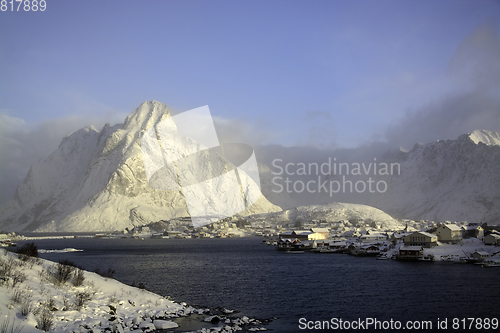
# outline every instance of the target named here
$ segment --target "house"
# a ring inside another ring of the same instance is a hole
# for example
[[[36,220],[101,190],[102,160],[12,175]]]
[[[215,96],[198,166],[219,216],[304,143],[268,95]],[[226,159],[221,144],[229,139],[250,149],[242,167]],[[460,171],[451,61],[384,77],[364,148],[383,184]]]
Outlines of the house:
[[[279,239],[289,239],[293,237],[293,231],[288,231],[286,232],[280,233],[279,235]]]
[[[328,228],[324,228],[314,227],[310,229],[310,231],[316,234],[318,238],[315,239],[328,239],[330,235],[330,231]]]
[[[421,246],[425,248],[430,248],[436,246],[437,246],[437,236],[426,232],[418,231],[419,232],[414,232],[408,235],[403,237],[404,247],[410,246]]]
[[[366,254],[366,249],[358,245],[352,244],[350,244],[347,248],[347,254],[358,256],[365,256]]]
[[[284,239],[280,239],[278,240],[276,245],[275,250],[282,251],[298,250],[302,250],[309,244],[305,244],[298,239],[293,239],[288,238]]]
[[[423,258],[423,247],[421,246],[405,246],[407,245],[400,247],[398,255],[396,255],[396,259],[401,260],[417,260],[421,258]]]
[[[449,243],[455,244],[462,240],[462,229],[456,225],[454,224],[441,224],[437,229],[435,233],[437,235],[438,239],[440,242]]]
[[[328,239],[329,237],[329,233],[328,229],[324,228],[312,228],[308,230],[297,230],[280,233],[279,236],[280,239],[289,239],[310,240],[319,240]],[[317,230],[315,231],[312,230]]]
[[[370,243],[387,240],[387,236],[383,234],[377,233],[371,233],[373,234],[368,234],[360,236],[359,239],[361,242],[366,243]]]
[[[377,245],[371,244],[369,245],[365,245],[360,247],[365,251],[366,255],[370,255],[374,256],[375,255],[379,255],[380,253],[380,249]]]
[[[396,245],[398,242],[403,240],[405,236],[407,236],[412,233],[405,232],[401,232],[397,231],[399,232],[394,232],[394,233],[390,235],[389,239],[393,245]]]
[[[492,232],[491,234],[487,235],[484,237],[484,241],[485,245],[500,245],[500,234],[496,233],[497,232]]]
[[[472,224],[465,227],[464,228],[463,233],[463,237],[465,238],[469,238],[473,237],[476,238],[480,238],[484,236],[484,229],[479,225],[472,225]]]
[[[342,235],[339,236],[346,238],[350,238],[359,236],[361,234],[356,230],[347,230],[340,234]]]
[[[295,230],[293,231],[292,232],[292,238],[296,238],[300,240],[307,240],[312,239],[308,237],[313,234],[310,230]]]
[[[345,249],[347,245],[345,241],[341,241],[339,242],[329,242],[328,245],[329,248],[332,249],[338,250]]]
[[[179,231],[166,231],[162,234],[164,234],[164,236],[168,236],[173,238],[174,237],[182,233]]]
[[[473,258],[477,261],[482,261],[490,257],[489,253],[482,251],[477,251],[472,254],[472,258]]]

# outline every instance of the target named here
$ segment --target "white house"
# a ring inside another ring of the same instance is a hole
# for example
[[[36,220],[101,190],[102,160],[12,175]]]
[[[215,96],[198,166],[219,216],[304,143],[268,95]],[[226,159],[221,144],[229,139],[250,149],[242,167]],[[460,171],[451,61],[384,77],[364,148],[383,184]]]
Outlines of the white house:
[[[439,226],[435,233],[437,236],[439,241],[447,243],[457,243],[462,240],[462,229],[456,225],[454,224],[441,224],[443,225]]]
[[[328,228],[324,228],[314,227],[310,229],[310,231],[318,235],[317,237],[325,237],[323,238],[315,238],[318,239],[328,239],[330,235],[330,231]]]

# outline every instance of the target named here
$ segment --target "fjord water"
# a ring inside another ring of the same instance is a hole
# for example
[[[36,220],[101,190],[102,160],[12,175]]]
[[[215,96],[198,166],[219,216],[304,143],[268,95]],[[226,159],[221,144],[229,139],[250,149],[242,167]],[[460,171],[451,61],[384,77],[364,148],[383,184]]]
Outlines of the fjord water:
[[[64,253],[42,253],[40,257],[55,261],[68,259],[90,271],[98,267],[101,271],[110,268],[115,270],[114,278],[127,284],[142,283],[151,291],[166,296],[170,296],[177,301],[204,307],[222,307],[240,311],[240,315],[265,319],[276,317],[267,327],[277,332],[303,332],[299,327],[299,319],[316,320],[329,320],[335,318],[354,320],[370,317],[379,320],[431,320],[436,330],[436,320],[473,317],[488,318],[499,317],[500,299],[500,268],[485,268],[475,265],[461,265],[445,263],[378,261],[373,258],[331,254],[286,254],[262,243],[261,237],[214,239],[105,239],[83,238],[34,241],[40,249],[76,248],[84,251]]]

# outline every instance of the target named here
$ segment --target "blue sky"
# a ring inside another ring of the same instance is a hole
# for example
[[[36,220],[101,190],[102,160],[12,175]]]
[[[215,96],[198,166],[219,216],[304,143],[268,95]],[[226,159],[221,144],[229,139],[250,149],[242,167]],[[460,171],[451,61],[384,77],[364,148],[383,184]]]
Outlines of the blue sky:
[[[450,74],[450,61],[456,58],[461,68],[464,61],[456,52],[471,34],[484,35],[494,41],[492,50],[488,50],[488,40],[478,52],[490,52],[495,59],[500,23],[500,2],[496,1],[251,1],[145,1],[47,0],[47,9],[43,12],[0,12],[0,129],[6,143],[9,130],[23,131],[50,151],[56,148],[61,136],[93,123],[98,129],[106,122],[118,123],[145,100],[159,100],[178,112],[206,105],[232,135],[245,134],[244,139],[253,144],[301,145],[323,148],[356,147],[371,141],[404,141],[402,136],[395,137],[390,131],[405,133],[405,127],[422,113],[425,122],[433,123],[432,112],[453,124],[453,114],[439,111],[446,103],[445,99],[471,89],[470,77]],[[475,126],[496,130],[500,125],[492,124],[492,111],[490,106],[487,117],[471,119],[452,130],[423,131],[408,138],[406,144],[439,138],[446,139]],[[498,96],[498,85],[488,94]],[[462,48],[470,51],[473,41]],[[2,154],[10,148],[4,145]]]

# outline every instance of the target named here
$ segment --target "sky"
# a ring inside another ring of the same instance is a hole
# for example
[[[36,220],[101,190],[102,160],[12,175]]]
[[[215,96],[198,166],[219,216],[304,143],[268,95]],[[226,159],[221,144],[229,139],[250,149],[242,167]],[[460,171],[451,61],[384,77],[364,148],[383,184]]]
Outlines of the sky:
[[[343,149],[412,147],[414,143],[454,138],[477,129],[500,131],[500,2],[483,0],[355,1],[238,1],[148,0],[142,1],[46,0],[46,11],[29,12],[12,10],[0,11],[0,189],[0,203],[10,197],[26,175],[31,164],[47,157],[67,134],[92,124],[99,130],[106,122],[119,123],[145,100],[156,100],[166,104],[174,113],[209,105],[222,141],[243,142],[260,148],[267,157],[280,148],[292,154],[308,151],[321,152]]]

